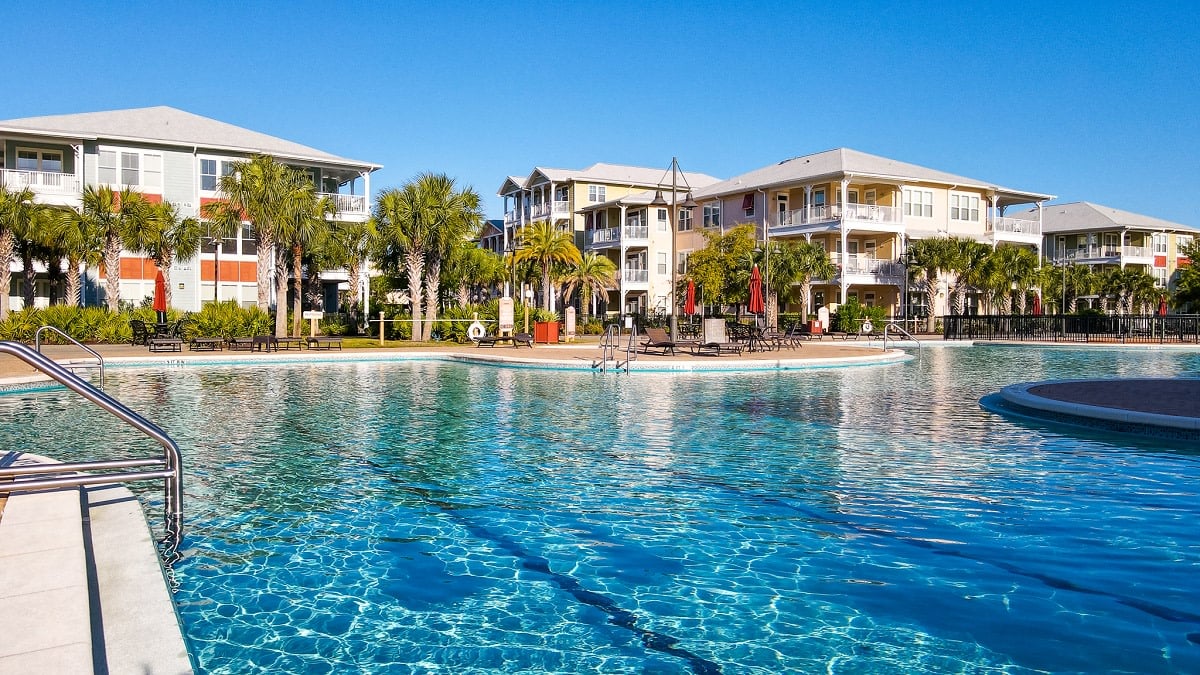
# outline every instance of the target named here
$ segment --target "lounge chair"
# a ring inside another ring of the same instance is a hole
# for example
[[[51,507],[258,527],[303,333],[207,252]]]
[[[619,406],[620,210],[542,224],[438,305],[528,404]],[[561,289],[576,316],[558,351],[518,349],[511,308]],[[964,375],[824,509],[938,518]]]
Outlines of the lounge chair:
[[[195,337],[189,341],[189,351],[215,351],[222,350],[225,342],[222,338],[212,337]]]
[[[515,347],[519,347],[521,343],[531,348],[533,347],[533,335],[528,333],[516,333],[518,334],[506,335],[482,336],[475,340],[477,347],[493,347],[501,343],[510,343]]]
[[[306,341],[309,349],[318,349],[329,350],[336,346],[338,350],[342,350],[342,338],[334,336],[316,336],[314,337],[308,337]]]
[[[721,356],[723,354],[734,354],[741,355],[746,347],[743,343],[733,342],[710,342],[702,343],[698,342],[690,346],[693,355]]]
[[[150,352],[162,352],[166,351],[175,352],[180,352],[182,349],[182,339],[177,337],[149,337],[147,346]]]
[[[129,322],[133,333],[131,345],[139,345],[148,346],[148,341],[151,337],[150,332],[143,321],[134,319]]]
[[[672,340],[665,330],[660,328],[647,328],[645,337],[641,345],[641,352],[644,354],[650,354],[652,349],[657,351],[656,353],[663,355],[674,355],[678,343]]]

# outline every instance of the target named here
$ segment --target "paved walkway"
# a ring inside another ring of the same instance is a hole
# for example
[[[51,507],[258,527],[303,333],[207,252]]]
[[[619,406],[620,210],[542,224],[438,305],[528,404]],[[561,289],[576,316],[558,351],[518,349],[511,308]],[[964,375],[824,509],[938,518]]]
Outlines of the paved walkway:
[[[1029,394],[1058,401],[1105,408],[1173,416],[1200,418],[1200,379],[1103,379],[1040,384],[1027,389]]]

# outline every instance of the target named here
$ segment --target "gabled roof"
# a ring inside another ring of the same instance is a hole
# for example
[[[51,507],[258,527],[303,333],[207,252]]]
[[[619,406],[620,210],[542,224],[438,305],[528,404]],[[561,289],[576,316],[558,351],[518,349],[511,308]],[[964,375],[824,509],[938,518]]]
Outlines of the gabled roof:
[[[1028,197],[1028,201],[1053,198],[1053,196],[1010,189],[981,180],[957,175],[862,152],[847,148],[839,148],[822,152],[788,159],[709,186],[694,193],[695,198],[710,198],[826,178],[832,179],[847,176],[858,178],[874,178],[887,181],[924,182],[983,189],[1015,196]]]
[[[648,206],[658,196],[659,190],[644,190],[599,203],[589,204],[577,210],[581,213],[612,208],[617,208],[621,206]],[[682,189],[675,192],[677,205],[686,201],[687,193]],[[662,196],[669,204],[671,200],[671,193],[664,191]]]
[[[1042,212],[1043,233],[1111,230],[1117,228],[1164,231],[1200,232],[1199,228],[1083,201],[1070,203],[1044,205]],[[1038,216],[1037,208],[1012,214],[1016,218],[1037,220]]]
[[[380,169],[381,165],[344,158],[293,142],[166,106],[150,107],[109,111],[24,118],[0,121],[0,132],[48,135],[71,139],[124,141],[194,147],[235,152],[268,154],[278,158],[339,165],[345,165],[371,170]]]
[[[574,181],[580,182],[653,187],[670,185],[671,175],[669,170],[604,163],[597,163],[579,170],[543,167],[535,167],[528,177],[524,179],[510,175],[503,184],[497,194],[504,195],[534,185],[548,182],[563,183]],[[698,188],[716,183],[718,179],[705,174],[690,172],[680,172],[677,178],[677,185]]]

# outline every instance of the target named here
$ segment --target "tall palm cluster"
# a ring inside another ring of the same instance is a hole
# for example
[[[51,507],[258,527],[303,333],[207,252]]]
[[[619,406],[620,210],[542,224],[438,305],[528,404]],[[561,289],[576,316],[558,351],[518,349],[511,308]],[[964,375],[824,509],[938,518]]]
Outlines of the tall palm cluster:
[[[120,253],[124,248],[149,257],[168,279],[174,259],[194,257],[200,242],[200,225],[195,219],[182,217],[171,203],[150,203],[139,193],[129,190],[116,191],[109,187],[87,186],[83,192],[81,210],[36,203],[30,189],[14,191],[0,186],[0,289],[9,287],[11,263],[19,257],[23,272],[23,299],[25,306],[33,306],[37,261],[45,265],[52,283],[63,281],[62,299],[67,305],[78,306],[82,300],[80,269],[83,264],[102,264],[105,270],[107,307],[115,312],[120,302]],[[6,319],[10,310],[8,294],[3,292],[0,296],[0,320]]]
[[[973,291],[981,296],[986,312],[998,314],[1027,313],[1029,299],[1035,288],[1043,291],[1047,302],[1053,304],[1067,304],[1058,311],[1076,312],[1080,299],[1090,296],[1101,296],[1112,300],[1112,310],[1122,314],[1138,311],[1148,314],[1164,292],[1155,286],[1154,278],[1139,268],[1128,267],[1097,271],[1092,266],[1069,264],[1064,268],[1041,264],[1034,252],[1026,248],[1002,245],[995,248],[972,239],[952,237],[923,239],[911,242],[908,248],[912,261],[909,270],[927,297],[928,306],[935,306],[940,284],[945,284],[953,301],[953,312],[964,313],[967,294]],[[935,317],[930,316],[928,329],[932,331]]]

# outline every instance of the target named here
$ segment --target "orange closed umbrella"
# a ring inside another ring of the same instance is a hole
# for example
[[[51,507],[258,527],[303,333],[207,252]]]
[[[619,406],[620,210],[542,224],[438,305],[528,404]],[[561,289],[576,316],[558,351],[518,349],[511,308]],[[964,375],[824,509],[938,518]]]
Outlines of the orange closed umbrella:
[[[157,323],[162,324],[166,323],[167,300],[166,299],[166,286],[164,277],[160,269],[156,276],[153,303],[152,307],[158,315]]]
[[[765,305],[763,296],[762,279],[757,265],[755,265],[752,270],[750,278],[748,311],[752,314],[762,314],[765,310]]]
[[[696,313],[695,298],[695,287],[694,280],[689,280],[686,292],[684,308],[684,313],[688,315],[693,315]]]

